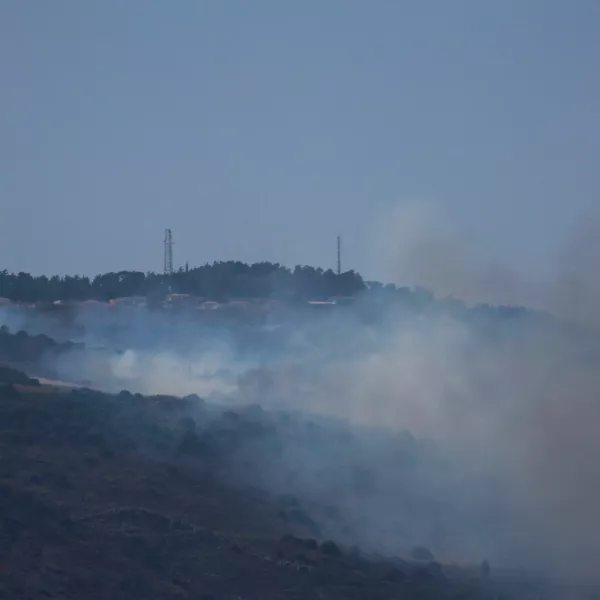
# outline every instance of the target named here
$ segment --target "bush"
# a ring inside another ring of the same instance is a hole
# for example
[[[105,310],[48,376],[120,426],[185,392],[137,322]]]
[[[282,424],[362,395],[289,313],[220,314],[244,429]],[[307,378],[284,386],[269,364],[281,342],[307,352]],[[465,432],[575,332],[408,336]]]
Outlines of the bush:
[[[312,550],[317,550],[318,548],[318,544],[316,540],[311,538],[309,538],[305,540],[305,545],[307,549]]]
[[[0,382],[17,385],[39,386],[40,384],[39,380],[30,378],[24,373],[10,367],[0,366]]]
[[[327,540],[322,543],[320,548],[323,553],[324,554],[331,557],[341,557],[342,553],[337,544],[331,540]]]
[[[183,397],[183,400],[187,402],[193,403],[200,406],[204,405],[205,401],[196,394],[190,394]]]
[[[177,455],[206,455],[210,450],[209,444],[198,436],[193,430],[186,430],[182,437],[177,449]]]
[[[189,417],[182,417],[178,422],[178,428],[185,432],[195,432],[196,424],[193,418],[188,416]]]

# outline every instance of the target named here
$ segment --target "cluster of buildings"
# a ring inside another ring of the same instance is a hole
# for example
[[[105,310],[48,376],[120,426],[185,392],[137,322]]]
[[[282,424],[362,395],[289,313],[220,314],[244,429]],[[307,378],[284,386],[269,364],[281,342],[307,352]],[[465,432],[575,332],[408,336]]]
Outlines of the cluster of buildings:
[[[144,296],[136,296],[116,298],[106,302],[95,300],[77,301],[57,300],[51,303],[29,303],[13,302],[6,298],[0,298],[0,307],[4,306],[25,309],[34,309],[50,311],[57,311],[69,309],[102,310],[121,308],[151,308],[155,310],[178,310],[195,311],[201,313],[218,311],[219,312],[267,313],[288,307],[288,303],[272,299],[238,299],[218,302],[187,294],[170,294],[159,301],[150,300]],[[353,302],[353,298],[339,298],[323,300],[310,300],[303,302],[298,305],[316,309],[326,309],[341,305],[347,305]]]

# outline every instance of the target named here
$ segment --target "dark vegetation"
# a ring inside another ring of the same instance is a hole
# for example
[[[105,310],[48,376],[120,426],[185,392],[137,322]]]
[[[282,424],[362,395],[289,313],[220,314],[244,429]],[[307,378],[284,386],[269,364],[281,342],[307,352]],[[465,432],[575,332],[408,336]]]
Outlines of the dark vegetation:
[[[297,311],[308,308],[307,300],[336,300],[336,311],[350,313],[361,321],[385,326],[386,320],[425,313],[446,315],[476,323],[499,323],[522,318],[552,320],[548,315],[517,306],[499,306],[479,305],[469,309],[460,300],[453,298],[437,298],[428,290],[418,287],[413,289],[375,282],[365,282],[359,274],[350,271],[337,275],[332,271],[306,266],[289,269],[278,264],[268,263],[248,264],[230,261],[178,271],[171,276],[161,274],[126,271],[107,273],[91,278],[83,276],[35,276],[25,273],[0,272],[0,296],[21,304],[21,316],[33,322],[39,315],[73,329],[69,337],[79,339],[81,325],[78,321],[79,306],[68,304],[91,300],[103,302],[126,297],[145,298],[149,309],[162,309],[168,294],[186,294],[199,300],[225,302],[238,299],[254,301],[260,307],[261,301],[278,300],[277,306],[267,310],[236,309],[213,311],[195,311],[193,320],[211,325],[235,325],[234,335],[264,321],[292,324],[304,316]],[[332,305],[311,307],[311,314],[330,315]],[[106,326],[114,329],[114,337],[122,339],[123,324],[111,324]],[[55,328],[49,332],[55,337],[64,333]],[[48,340],[37,339],[37,343],[48,346]],[[156,326],[165,329],[166,321]],[[49,304],[61,300],[62,305]]]
[[[0,328],[0,361],[4,362],[21,363],[34,363],[42,361],[45,357],[52,358],[62,353],[66,353],[76,349],[82,349],[83,345],[70,342],[64,342],[60,343],[46,335],[42,334],[36,335],[31,335],[24,331],[19,331],[13,334],[6,325]]]
[[[109,598],[113,599],[150,598],[296,598],[373,598],[481,598],[485,588],[479,577],[447,577],[439,565],[370,557],[322,538],[304,519],[281,520],[279,501],[252,487],[234,487],[228,477],[233,451],[243,438],[267,435],[274,422],[256,420],[257,410],[225,412],[204,404],[199,398],[144,397],[124,392],[113,397],[85,389],[67,392],[17,385],[0,389],[0,598]]]
[[[35,276],[22,272],[17,274],[0,271],[0,296],[16,301],[29,302],[49,302],[57,300],[95,300],[106,301],[114,298],[135,296],[158,297],[167,293],[183,293],[218,301],[234,298],[326,298],[336,296],[353,296],[364,290],[366,286],[361,276],[352,270],[338,275],[332,271],[308,266],[298,266],[291,270],[276,263],[258,263],[250,265],[240,262],[230,261],[213,263],[190,269],[181,269],[169,277],[162,274],[127,271],[107,273],[91,278],[84,276]]]
[[[252,264],[230,261],[188,269],[180,269],[171,276],[151,272],[123,271],[101,274],[91,278],[84,276],[33,276],[25,272],[13,273],[0,270],[0,296],[16,302],[42,303],[58,301],[84,301],[89,300],[106,301],[123,297],[145,297],[151,302],[160,300],[170,293],[187,294],[208,300],[223,301],[238,299],[275,299],[290,302],[305,300],[322,300],[341,297],[396,301],[412,308],[429,307],[435,299],[430,291],[418,287],[414,289],[376,282],[365,282],[360,274],[350,270],[339,275],[332,271],[310,266],[300,266],[290,269],[279,264],[266,262]],[[485,305],[477,309],[501,318],[527,313],[522,307],[492,307]],[[448,298],[437,301],[438,308],[455,312],[464,310],[464,306],[459,300]]]
[[[41,384],[38,379],[31,378],[24,373],[13,368],[0,365],[0,384],[15,385],[37,386]]]
[[[181,399],[168,396],[146,397],[124,391],[114,396],[83,389],[66,392],[43,386],[32,386],[24,375],[18,384],[0,385],[0,598],[113,599],[149,598],[260,599],[432,599],[525,598],[543,591],[539,585],[523,581],[496,583],[487,564],[470,570],[440,565],[427,548],[417,548],[405,559],[375,555],[330,539],[327,521],[339,519],[332,507],[310,512],[292,493],[277,497],[252,484],[256,469],[243,460],[250,445],[260,441],[275,455],[280,434],[289,435],[297,427],[286,415],[271,414],[255,406],[228,411],[211,405],[194,395]],[[239,479],[239,467],[250,471],[247,480]]]

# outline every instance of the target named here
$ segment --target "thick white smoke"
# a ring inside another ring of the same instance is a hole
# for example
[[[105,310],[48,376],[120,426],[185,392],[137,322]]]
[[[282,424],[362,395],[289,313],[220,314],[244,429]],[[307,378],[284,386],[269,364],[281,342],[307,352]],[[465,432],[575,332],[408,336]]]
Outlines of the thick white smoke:
[[[492,264],[430,207],[413,207],[396,211],[381,237],[398,283],[429,287],[439,296],[451,295],[468,301],[545,306],[570,321],[569,325],[533,314],[505,319],[492,313],[438,311],[428,308],[408,308],[378,325],[336,311],[329,317],[291,319],[274,352],[265,340],[255,353],[258,358],[276,354],[276,360],[241,358],[231,335],[192,344],[179,327],[182,351],[171,350],[178,345],[172,334],[164,343],[170,350],[145,347],[143,338],[130,339],[132,349],[110,357],[63,362],[63,373],[83,372],[96,384],[148,393],[196,394],[229,404],[259,403],[267,408],[337,416],[362,430],[360,442],[344,447],[338,435],[311,435],[303,446],[283,436],[276,456],[256,448],[253,459],[261,468],[261,483],[279,494],[290,490],[300,498],[333,503],[352,526],[347,540],[392,552],[417,542],[429,545],[440,558],[475,559],[487,556],[507,564],[539,564],[569,574],[592,575],[600,571],[600,542],[595,530],[600,475],[595,463],[600,450],[596,427],[600,417],[600,343],[594,330],[599,323],[598,237],[590,222],[573,235],[557,267],[557,279],[544,287],[544,292],[505,269]],[[403,436],[398,443],[384,441],[405,431],[430,443],[413,447]],[[356,485],[356,468],[366,477],[370,485]],[[142,312],[137,329],[144,331]],[[368,433],[372,427],[381,428],[379,434]]]

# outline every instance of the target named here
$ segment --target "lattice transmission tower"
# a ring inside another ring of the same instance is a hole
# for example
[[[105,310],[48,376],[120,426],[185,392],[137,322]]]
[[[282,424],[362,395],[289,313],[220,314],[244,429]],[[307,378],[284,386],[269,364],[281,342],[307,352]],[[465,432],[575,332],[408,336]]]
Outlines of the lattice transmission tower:
[[[165,229],[164,250],[164,275],[173,275],[173,243],[174,245],[171,229]]]
[[[341,236],[337,236],[337,275],[341,275]]]

